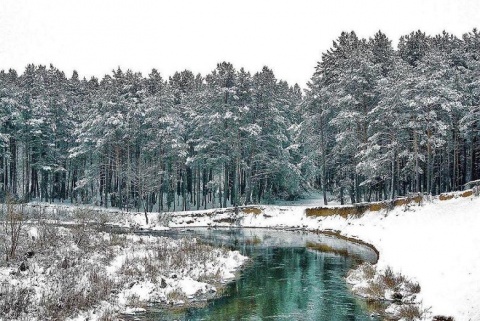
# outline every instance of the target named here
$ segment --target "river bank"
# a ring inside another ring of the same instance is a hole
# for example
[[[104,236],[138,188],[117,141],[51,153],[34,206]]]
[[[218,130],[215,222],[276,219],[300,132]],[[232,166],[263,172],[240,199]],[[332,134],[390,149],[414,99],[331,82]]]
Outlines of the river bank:
[[[170,226],[222,226],[230,224],[245,227],[260,227],[327,231],[363,241],[373,245],[381,253],[376,267],[380,270],[390,267],[395,271],[420,284],[421,290],[418,299],[431,316],[441,315],[454,317],[456,321],[480,320],[480,253],[477,248],[480,243],[480,198],[473,195],[466,197],[454,196],[408,204],[389,209],[381,209],[377,211],[367,211],[361,215],[306,216],[307,207],[288,207],[262,206],[239,213],[232,222],[227,221],[232,215],[210,212],[202,214],[196,212],[176,214],[172,216]]]
[[[377,207],[375,211],[367,209],[360,214],[342,215],[338,210],[332,215],[307,215],[307,210],[312,207],[300,206],[258,206],[235,209],[224,209],[171,213],[149,213],[147,223],[143,213],[121,213],[111,210],[113,220],[106,218],[109,224],[147,230],[158,230],[171,228],[206,227],[242,227],[288,229],[311,231],[322,231],[360,240],[372,245],[381,253],[376,267],[380,272],[390,267],[395,273],[399,273],[421,286],[421,292],[416,296],[431,317],[438,315],[454,317],[457,321],[480,320],[480,255],[478,251],[480,222],[480,198],[472,194],[462,192],[418,202],[402,202],[396,207]],[[44,206],[44,212],[64,211],[68,215],[70,206],[47,205],[33,204],[37,206]]]
[[[226,283],[232,280],[247,258],[238,252],[219,247],[214,247],[201,242],[196,238],[174,238],[159,236],[106,232],[86,224],[75,224],[65,227],[40,221],[25,223],[20,231],[14,255],[10,255],[8,261],[0,258],[0,320],[117,320],[123,315],[140,313],[153,304],[160,306],[186,306],[194,304],[203,304],[222,290]],[[4,244],[10,248],[11,240],[0,235]],[[12,222],[8,224],[21,224],[17,221]]]

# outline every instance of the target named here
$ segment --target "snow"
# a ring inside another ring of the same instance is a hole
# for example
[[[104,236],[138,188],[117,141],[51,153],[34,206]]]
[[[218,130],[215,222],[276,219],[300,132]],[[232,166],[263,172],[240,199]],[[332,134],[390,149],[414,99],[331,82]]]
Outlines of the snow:
[[[432,315],[453,316],[457,321],[480,320],[480,253],[479,249],[480,239],[480,197],[459,197],[444,201],[435,199],[422,205],[401,206],[390,211],[368,212],[360,218],[350,217],[346,219],[339,216],[317,217],[307,217],[305,211],[307,207],[301,206],[258,206],[261,210],[261,214],[248,214],[240,212],[234,224],[243,227],[291,228],[311,230],[339,231],[342,235],[358,239],[373,245],[380,253],[378,264],[379,269],[390,266],[393,270],[419,282],[421,289],[419,297],[425,307],[429,307]],[[214,214],[210,211],[203,215],[198,212],[174,213],[169,227],[192,226],[227,226],[232,224],[224,219],[228,214],[222,213]]]
[[[110,263],[110,265],[106,267],[106,272],[110,275],[114,275],[123,265],[127,257],[127,254],[123,253],[125,254],[120,254],[115,257]]]
[[[31,257],[23,260],[28,266],[26,270],[21,272],[18,267],[22,259],[11,266],[0,266],[0,290],[16,294],[21,289],[27,289],[33,293],[32,302],[19,317],[9,314],[8,320],[17,319],[39,320],[44,317],[46,306],[39,303],[48,300],[62,300],[57,296],[65,294],[70,298],[82,298],[83,289],[92,294],[102,287],[112,287],[99,298],[91,296],[93,306],[85,304],[76,311],[67,311],[64,317],[71,321],[98,320],[105,313],[133,314],[144,311],[145,306],[158,303],[179,305],[214,297],[218,286],[231,280],[248,258],[235,251],[231,251],[225,248],[216,248],[200,243],[194,238],[175,239],[161,236],[126,234],[115,234],[92,230],[83,230],[82,224],[71,228],[48,226],[55,235],[51,244],[43,248],[36,248],[31,237],[41,235],[45,226],[29,223],[25,232],[27,245],[35,249],[35,254]],[[86,233],[84,243],[74,244],[75,236],[82,232]],[[0,314],[0,321],[7,320]]]
[[[220,274],[222,278],[222,279],[227,281],[233,279],[235,276],[234,272],[238,270],[238,268],[242,265],[245,260],[245,258],[237,251],[230,251],[227,257],[223,257],[221,260],[220,266],[218,267],[220,270]]]
[[[38,238],[38,231],[37,227],[33,226],[34,227],[30,227],[27,233],[27,235],[28,235],[30,239],[37,238]]]
[[[238,215],[231,209],[213,209],[201,211],[166,213],[148,213],[149,225],[145,223],[144,213],[127,213],[112,209],[106,211],[118,220],[112,225],[154,230],[191,227],[242,227],[288,229],[311,231],[331,231],[372,244],[380,253],[377,269],[381,270],[389,266],[396,273],[400,273],[421,285],[421,291],[417,298],[422,301],[425,308],[430,308],[431,316],[438,315],[452,316],[458,321],[480,320],[480,252],[478,248],[480,241],[480,196],[460,197],[461,193],[456,193],[452,199],[441,201],[437,198],[431,198],[420,205],[412,204],[395,208],[389,211],[367,212],[360,217],[343,218],[337,215],[320,217],[306,215],[306,209],[317,204],[313,198],[298,206],[253,206],[258,211],[247,213],[240,206]],[[164,277],[167,286],[162,293],[166,296],[175,289],[180,289],[188,297],[200,292],[209,291],[202,282],[192,281],[200,271],[193,269],[189,276],[185,274],[182,278]],[[233,277],[234,273],[244,261],[237,252],[231,252],[214,266],[204,266],[213,274],[219,267],[223,278],[227,280]],[[127,258],[127,254],[121,252],[112,260],[107,268],[108,274],[115,275]],[[150,284],[138,282],[125,295],[147,296],[150,292]],[[44,212],[71,212],[74,207],[69,205],[62,207],[55,205],[35,204],[44,206]],[[291,240],[283,239],[280,234],[277,239],[273,241],[287,244]],[[33,227],[28,232],[29,237],[38,235],[38,231]],[[9,271],[0,271],[0,277],[8,275]],[[146,254],[140,252],[135,254],[141,256]]]
[[[147,311],[143,308],[126,308],[125,310],[121,312],[122,314],[129,315],[135,315],[135,314],[140,312],[144,312]]]
[[[128,305],[130,297],[136,297],[139,301],[148,302],[151,298],[151,296],[155,289],[155,285],[149,281],[136,282],[130,289],[123,290],[118,297],[118,303],[123,306]]]
[[[198,293],[205,293],[208,289],[208,284],[203,282],[199,282],[194,280],[191,278],[187,277],[187,278],[181,280],[177,282],[176,283],[176,284],[187,297],[188,298],[192,298]]]

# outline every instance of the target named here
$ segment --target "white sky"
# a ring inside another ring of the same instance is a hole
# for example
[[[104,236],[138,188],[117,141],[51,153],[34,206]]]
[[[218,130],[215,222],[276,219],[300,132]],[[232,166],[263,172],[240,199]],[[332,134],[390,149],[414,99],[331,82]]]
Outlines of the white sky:
[[[396,44],[400,36],[419,29],[433,35],[445,30],[458,36],[480,26],[480,0],[404,0],[400,1],[378,0],[234,0],[35,0],[0,0],[0,69],[14,68],[22,74],[28,63],[53,64],[70,76],[74,69],[87,78],[93,75],[101,77],[117,67],[139,71],[146,75],[154,68],[158,69],[165,79],[176,71],[188,69],[205,75],[216,67],[216,62],[231,61],[237,69],[244,67],[253,73],[267,65],[274,70],[277,79],[283,79],[292,84],[296,82],[303,87],[312,75],[317,62],[341,32],[354,30],[360,37],[372,37],[376,31],[381,30]]]

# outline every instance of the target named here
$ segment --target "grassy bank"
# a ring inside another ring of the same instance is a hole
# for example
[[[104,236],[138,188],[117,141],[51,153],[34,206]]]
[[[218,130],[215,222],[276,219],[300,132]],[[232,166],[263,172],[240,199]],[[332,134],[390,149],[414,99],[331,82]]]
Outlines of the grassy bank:
[[[91,220],[90,213],[80,210],[74,213],[77,222],[70,227],[52,225],[41,219],[25,223],[20,209],[12,207],[3,211],[0,236],[3,246],[0,261],[0,320],[112,320],[125,313],[138,312],[152,304],[171,306],[186,305],[203,301],[216,295],[223,283],[232,278],[234,272],[246,259],[238,253],[204,244],[194,239],[174,239],[163,237],[109,233],[98,230],[84,223]]]

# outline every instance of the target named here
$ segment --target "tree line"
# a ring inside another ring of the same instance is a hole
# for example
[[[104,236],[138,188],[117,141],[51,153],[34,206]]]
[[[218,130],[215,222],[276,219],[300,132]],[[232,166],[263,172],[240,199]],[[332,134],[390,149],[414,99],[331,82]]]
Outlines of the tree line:
[[[304,129],[313,135],[305,136],[309,141],[309,155],[318,171],[323,190],[337,190],[340,198],[348,197],[352,203],[363,201],[388,199],[414,192],[432,194],[461,189],[467,181],[480,179],[479,115],[480,35],[476,29],[460,39],[446,32],[433,37],[419,31],[400,37],[397,51],[392,48],[391,41],[380,31],[368,40],[358,38],[354,32],[342,34],[318,64],[305,98]]]
[[[276,78],[272,70],[266,67],[254,74],[223,61],[206,77],[187,70],[175,74],[166,80],[155,69],[146,77],[137,72],[116,70],[102,78],[80,79],[77,71],[69,78],[54,66],[28,65],[21,76],[14,70],[0,71],[0,193],[14,195],[22,200],[66,201],[148,211],[185,210],[268,202],[278,199],[294,199],[311,190],[322,190],[327,204],[330,195],[343,203],[389,199],[414,192],[435,193],[460,189],[467,181],[480,179],[479,108],[480,34],[474,30],[461,38],[445,33],[431,37],[420,31],[401,37],[397,50],[383,33],[379,32],[369,39],[359,39],[354,32],[340,34],[330,50],[323,54],[305,91]]]

